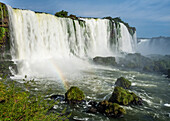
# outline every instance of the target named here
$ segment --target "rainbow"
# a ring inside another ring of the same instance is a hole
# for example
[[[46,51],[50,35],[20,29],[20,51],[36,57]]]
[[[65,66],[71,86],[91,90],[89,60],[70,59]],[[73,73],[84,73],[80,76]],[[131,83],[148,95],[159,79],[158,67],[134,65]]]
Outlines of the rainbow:
[[[65,90],[69,90],[67,89],[69,88],[68,83],[65,78],[59,67],[57,65],[53,59],[50,59],[50,61],[53,65],[55,68],[55,69],[57,76],[62,83]]]

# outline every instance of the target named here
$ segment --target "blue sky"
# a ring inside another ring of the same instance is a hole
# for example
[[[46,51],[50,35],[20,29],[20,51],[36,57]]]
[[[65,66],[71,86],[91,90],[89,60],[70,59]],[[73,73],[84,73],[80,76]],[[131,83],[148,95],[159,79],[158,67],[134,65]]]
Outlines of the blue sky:
[[[149,37],[166,36],[170,36],[170,0],[0,0],[0,1],[9,5],[16,8],[28,9],[36,11],[45,12],[53,14],[58,11],[63,10],[67,10],[70,14],[74,14],[78,16],[89,17],[106,17],[104,16],[120,17],[126,22],[130,24],[132,26],[136,27],[137,31],[137,36],[140,37]]]

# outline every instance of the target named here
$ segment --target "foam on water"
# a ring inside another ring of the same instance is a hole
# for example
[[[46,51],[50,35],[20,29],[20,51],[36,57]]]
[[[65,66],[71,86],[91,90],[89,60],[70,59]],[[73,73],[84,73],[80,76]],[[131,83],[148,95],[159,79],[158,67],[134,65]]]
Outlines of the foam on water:
[[[10,21],[10,25],[11,51],[12,57],[17,63],[18,70],[20,75],[26,75],[34,77],[38,77],[47,76],[51,77],[56,75],[61,76],[60,73],[66,72],[70,73],[80,69],[86,68],[88,65],[88,59],[98,56],[108,56],[115,55],[119,52],[124,52],[131,53],[135,51],[136,39],[136,33],[132,36],[125,25],[121,23],[119,27],[111,26],[111,21],[104,19],[93,19],[79,18],[82,20],[73,20],[69,18],[60,18],[49,14],[41,13],[36,13],[30,10],[26,10],[12,9],[9,5],[8,7],[9,17]],[[114,44],[114,46],[111,45],[111,36],[113,36],[118,40]],[[113,34],[111,30],[120,31],[119,33],[112,35]]]

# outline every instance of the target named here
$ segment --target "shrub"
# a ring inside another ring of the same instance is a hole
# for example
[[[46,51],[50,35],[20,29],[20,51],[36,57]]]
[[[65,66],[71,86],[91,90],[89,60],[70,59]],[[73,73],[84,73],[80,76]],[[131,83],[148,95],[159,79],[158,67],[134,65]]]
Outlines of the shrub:
[[[56,11],[55,16],[60,17],[68,17],[68,12],[63,10],[59,12],[57,12]]]
[[[0,80],[0,120],[11,121],[15,121],[22,120],[26,121],[31,120],[37,121],[42,120],[47,121],[51,120],[55,120],[59,121],[68,120],[68,117],[71,115],[65,116],[63,114],[64,112],[60,113],[62,114],[56,113],[58,114],[53,113],[49,113],[49,110],[57,103],[53,101],[48,101],[43,99],[41,95],[33,96],[27,91],[23,91],[19,88],[15,86],[15,81],[6,82],[8,81],[6,80],[8,79],[4,78]],[[30,81],[25,83],[26,88],[28,87],[30,83],[35,83],[34,80],[32,80]]]

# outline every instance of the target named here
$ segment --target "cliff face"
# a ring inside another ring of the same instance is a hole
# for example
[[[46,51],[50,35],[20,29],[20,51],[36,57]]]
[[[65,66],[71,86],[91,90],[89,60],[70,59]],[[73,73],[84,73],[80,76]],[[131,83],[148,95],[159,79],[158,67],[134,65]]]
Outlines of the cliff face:
[[[8,11],[6,5],[2,3],[0,3],[0,53],[4,53],[2,52],[9,50],[9,20]]]
[[[8,76],[6,77],[12,76],[12,74],[10,68],[16,72],[17,72],[17,68],[13,61],[11,61],[12,57],[11,59],[10,48],[10,39],[9,22],[9,17],[7,7],[5,4],[1,3],[0,4],[0,77],[3,76],[1,77]]]

